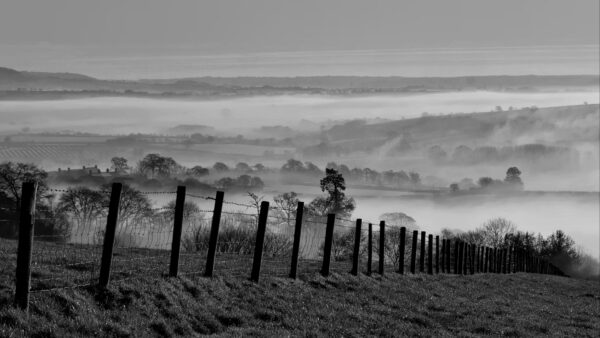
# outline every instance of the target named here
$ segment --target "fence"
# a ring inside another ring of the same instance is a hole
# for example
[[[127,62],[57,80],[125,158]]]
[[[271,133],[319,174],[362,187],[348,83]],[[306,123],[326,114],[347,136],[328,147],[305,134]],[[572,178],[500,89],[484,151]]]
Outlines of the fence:
[[[319,272],[325,277],[331,273],[382,274],[391,271],[401,274],[409,273],[446,274],[508,273],[523,272],[563,275],[561,271],[547,261],[528,252],[509,247],[495,248],[480,246],[431,234],[404,226],[340,218],[333,214],[323,217],[305,213],[303,201],[295,206],[279,207],[262,200],[249,204],[225,200],[224,193],[219,191],[214,197],[187,193],[182,185],[174,192],[149,192],[141,193],[176,199],[172,205],[141,214],[130,212],[134,206],[126,204],[120,195],[127,194],[120,183],[114,183],[111,191],[98,192],[110,195],[110,204],[102,210],[69,220],[70,230],[60,234],[36,236],[33,231],[35,222],[44,220],[35,218],[35,183],[24,183],[22,189],[18,247],[8,241],[0,250],[1,272],[16,269],[14,296],[16,307],[27,309],[30,295],[58,289],[92,286],[106,287],[110,282],[132,278],[159,276],[199,275],[210,277],[217,275],[246,276],[257,283],[262,275],[296,278],[301,274]],[[185,209],[191,202],[197,207],[192,213]],[[6,287],[7,281],[0,281]]]

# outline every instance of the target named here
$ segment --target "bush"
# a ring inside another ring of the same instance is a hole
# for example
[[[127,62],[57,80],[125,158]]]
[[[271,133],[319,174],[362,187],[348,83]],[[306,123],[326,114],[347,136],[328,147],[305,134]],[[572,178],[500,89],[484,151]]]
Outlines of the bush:
[[[254,251],[256,236],[256,225],[254,217],[250,216],[223,215],[221,219],[217,249],[217,253],[233,253],[243,255],[251,255]],[[267,229],[265,236],[263,254],[269,257],[280,257],[290,255],[293,243],[288,236],[272,232]],[[182,243],[184,249],[190,251],[204,251],[208,249],[210,234],[210,222],[207,220],[194,227],[190,235],[183,236]]]
[[[356,230],[353,228],[346,231],[340,232],[334,232],[333,236],[332,247],[332,258],[336,261],[340,261],[351,260],[353,256],[355,239]],[[367,250],[367,240],[366,236],[361,235],[359,255],[363,255]],[[324,244],[320,248],[322,256],[324,249]]]

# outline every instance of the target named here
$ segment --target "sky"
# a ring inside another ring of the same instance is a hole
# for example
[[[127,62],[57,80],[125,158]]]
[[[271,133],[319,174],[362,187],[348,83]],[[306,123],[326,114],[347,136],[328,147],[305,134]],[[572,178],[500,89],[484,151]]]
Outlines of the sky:
[[[443,52],[452,51],[467,63],[472,59],[481,72],[519,73],[528,69],[527,64],[549,64],[537,73],[598,73],[599,0],[456,0],[450,1],[438,0],[398,1],[318,0],[289,1],[285,0],[220,1],[102,0],[0,0],[0,65],[20,69],[83,72],[94,76],[123,78],[179,76],[187,71],[195,75],[294,75],[311,75],[323,73],[357,75],[401,75],[412,68],[394,66],[394,62],[403,64],[419,62],[420,56],[405,57],[406,53],[429,53],[422,58],[440,69],[436,72],[441,75],[454,75],[446,71],[457,65],[450,64],[444,68]],[[515,64],[496,70],[487,68],[494,56],[501,61],[507,59]],[[330,69],[337,59],[348,64]],[[370,52],[370,56],[351,54]],[[490,48],[501,52],[489,53]],[[478,69],[465,69],[474,73]]]

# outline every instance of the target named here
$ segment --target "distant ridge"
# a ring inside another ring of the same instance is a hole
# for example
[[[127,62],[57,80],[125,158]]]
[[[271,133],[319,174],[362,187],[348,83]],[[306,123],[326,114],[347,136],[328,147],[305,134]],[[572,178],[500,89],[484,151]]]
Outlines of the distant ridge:
[[[477,90],[524,92],[578,88],[596,88],[600,86],[600,75],[571,75],[541,76],[535,75],[501,76],[422,77],[415,77],[323,76],[291,77],[205,77],[162,79],[147,79],[126,81],[120,80],[105,80],[75,73],[60,73],[29,71],[20,71],[5,67],[0,67],[0,99],[46,99],[79,97],[88,95],[97,96],[146,96],[171,97],[175,96],[196,97],[242,96],[289,94],[322,94],[343,95],[368,94],[420,93]]]

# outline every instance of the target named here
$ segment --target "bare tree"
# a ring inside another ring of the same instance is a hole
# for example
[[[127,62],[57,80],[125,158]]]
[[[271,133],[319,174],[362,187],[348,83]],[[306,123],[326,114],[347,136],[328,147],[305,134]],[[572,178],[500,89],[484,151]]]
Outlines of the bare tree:
[[[274,197],[274,201],[277,207],[277,211],[282,214],[285,219],[288,226],[292,226],[292,220],[295,216],[296,211],[297,209],[297,205],[299,201],[297,193],[293,192],[286,193],[280,194]]]
[[[516,232],[516,228],[515,224],[508,220],[500,217],[489,220],[485,222],[480,230],[482,233],[484,243],[489,246],[498,247],[502,246],[505,242],[506,236]]]
[[[256,194],[251,192],[247,192],[247,193],[250,198],[250,203],[252,206],[256,211],[256,224],[258,224],[258,221],[260,213],[260,208],[261,204],[264,199],[264,196],[259,196]]]
[[[85,187],[77,187],[79,188],[69,190],[61,195],[57,208],[57,211],[71,216],[77,220],[79,226],[85,227],[92,224],[93,220],[105,214],[106,210],[105,205],[105,196],[102,192],[94,191]]]

